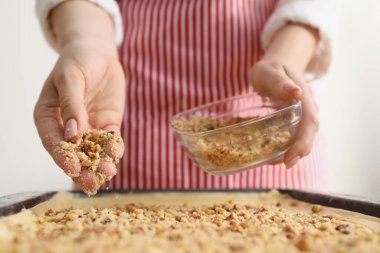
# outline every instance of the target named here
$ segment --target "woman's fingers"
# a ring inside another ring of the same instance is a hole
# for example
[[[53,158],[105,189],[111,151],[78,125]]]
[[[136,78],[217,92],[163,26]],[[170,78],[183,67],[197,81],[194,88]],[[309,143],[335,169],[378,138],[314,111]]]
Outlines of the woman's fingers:
[[[65,127],[64,132],[64,136],[67,141],[75,142],[88,126],[88,118],[84,100],[85,84],[86,81],[82,72],[77,68],[73,66],[60,66],[58,62],[52,81],[57,90],[60,104],[60,112]]]
[[[250,70],[250,79],[256,91],[263,95],[277,99],[284,100],[289,100],[296,99],[302,96],[302,90],[287,74],[282,65],[277,63],[259,62]]]
[[[66,174],[71,177],[77,177],[80,173],[81,169],[81,165],[79,160],[76,154],[73,150],[66,150],[63,152],[60,146],[60,142],[63,140],[63,136],[57,130],[61,131],[61,129],[54,129],[54,127],[45,127],[49,124],[51,125],[56,123],[47,120],[40,120],[36,122],[37,128],[43,128],[41,131],[43,137],[41,137],[44,146],[59,167],[63,169]],[[43,126],[40,125],[43,124]]]
[[[250,73],[250,78],[256,91],[263,95],[276,99],[287,100],[299,99],[302,104],[302,118],[298,128],[297,135],[294,142],[285,155],[284,162],[287,168],[291,168],[303,157],[310,153],[313,143],[314,138],[318,130],[318,109],[311,90],[308,84],[305,83],[303,79],[299,74],[282,64],[265,61],[260,62],[255,64]]]
[[[318,123],[309,116],[305,116],[312,113],[305,108],[303,108],[304,113],[300,123],[296,139],[294,143],[287,152],[284,159],[284,162],[287,168],[291,168],[295,163],[295,159],[298,160],[303,157],[309,154],[311,150],[313,144],[314,138],[318,130]]]
[[[48,79],[47,83],[43,89],[34,111],[34,120],[40,137],[45,148],[53,158],[56,164],[64,170],[71,178],[79,175],[81,168],[79,160],[73,150],[63,153],[60,146],[60,143],[63,139],[62,129],[63,131],[62,123],[59,117],[59,103],[56,91]]]
[[[100,182],[98,177],[96,173],[92,171],[87,169],[83,169],[78,177],[73,178],[73,181],[83,190],[87,193],[90,194],[94,193],[100,188],[101,184],[103,181]],[[102,159],[101,160],[97,169],[97,173],[100,173],[106,180],[110,180],[112,177],[116,175],[117,171],[115,164],[113,162]]]
[[[75,118],[71,118],[66,122],[64,132],[64,137],[66,141],[68,141],[75,142],[78,138],[80,136],[78,133],[78,126],[77,122]]]
[[[98,167],[97,171],[100,173],[108,180],[110,179],[117,174],[117,170],[115,164],[111,161],[109,161],[102,159],[99,164]]]
[[[106,145],[105,149],[105,153],[112,158],[112,159],[117,160],[121,159],[124,153],[124,144],[122,140],[123,139],[117,140],[118,139],[115,140],[110,142]],[[115,132],[116,134],[120,134],[120,127],[114,124],[112,124],[104,127],[103,128],[104,130],[111,131]]]
[[[95,173],[87,170],[83,170],[79,178],[73,180],[85,191],[90,194],[97,191],[101,186],[99,181],[97,178]],[[115,164],[113,161],[109,161],[105,159],[101,158],[101,159],[97,168],[97,173],[99,173],[107,180],[109,180],[117,174],[117,169]],[[105,148],[105,153],[109,156],[114,160],[119,159],[122,157],[124,150],[124,146],[122,141],[121,143],[115,142],[109,142]],[[118,134],[120,131],[118,126],[112,124],[102,128],[108,131],[113,131]]]
[[[92,171],[86,170],[82,170],[79,177],[73,178],[73,181],[83,190],[88,194],[92,195],[94,193],[98,190],[100,186],[96,176]]]
[[[287,162],[283,162],[285,163],[285,167],[289,169],[291,168],[298,163],[299,160],[301,159],[300,156],[297,156],[293,158]]]
[[[75,152],[73,151],[66,150],[64,153],[59,145],[54,145],[53,149],[54,150],[50,153],[53,158],[58,166],[62,168],[68,176],[73,177],[77,177],[80,173],[81,169],[81,165],[79,160]]]
[[[302,104],[302,116],[296,138],[294,143],[287,152],[285,156],[284,161],[287,167],[288,168],[292,167],[299,159],[309,154],[312,148],[314,139],[318,131],[319,126],[318,115],[318,108],[310,86],[301,79],[300,77],[290,70],[287,70],[288,74],[291,78],[299,83],[303,91],[303,94],[300,100]]]
[[[124,152],[124,145],[122,141],[115,141],[117,140],[109,142],[106,146],[105,149],[106,154],[112,158],[112,159],[116,160],[120,159],[123,156]]]

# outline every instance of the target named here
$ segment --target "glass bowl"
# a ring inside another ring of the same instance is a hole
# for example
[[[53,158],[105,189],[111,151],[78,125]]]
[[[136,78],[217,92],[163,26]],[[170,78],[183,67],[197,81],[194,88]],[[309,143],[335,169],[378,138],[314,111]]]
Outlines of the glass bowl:
[[[253,168],[265,164],[273,164],[282,161],[284,154],[293,142],[301,117],[301,101],[282,102],[262,98],[256,94],[249,94],[233,97],[204,105],[176,114],[171,120],[171,125],[177,140],[181,143],[192,160],[202,169],[214,175],[224,175],[239,172],[248,168]]]

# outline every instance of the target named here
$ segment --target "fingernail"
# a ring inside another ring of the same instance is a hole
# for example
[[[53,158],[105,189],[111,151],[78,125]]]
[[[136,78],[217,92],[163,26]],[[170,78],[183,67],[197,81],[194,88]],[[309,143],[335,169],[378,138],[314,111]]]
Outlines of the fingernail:
[[[66,140],[69,140],[77,136],[78,132],[78,130],[77,123],[75,119],[72,119],[68,120],[65,127],[65,131],[64,136]]]
[[[297,163],[300,159],[300,156],[297,156],[295,157],[289,161],[285,163],[286,168],[289,169],[293,167],[293,166],[297,164]]]
[[[297,91],[301,89],[295,85],[291,84],[284,84],[283,89],[286,91]]]

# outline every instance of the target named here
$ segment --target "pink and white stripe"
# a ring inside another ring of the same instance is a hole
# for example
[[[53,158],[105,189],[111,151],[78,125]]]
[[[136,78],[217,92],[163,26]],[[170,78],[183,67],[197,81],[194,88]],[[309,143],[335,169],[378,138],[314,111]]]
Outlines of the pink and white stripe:
[[[124,189],[188,189],[281,188],[314,189],[318,183],[319,146],[318,139],[312,153],[301,161],[291,170],[286,170],[283,165],[265,166],[229,176],[212,176],[202,171],[188,158],[181,147],[176,141],[169,125],[169,120],[171,115],[198,105],[235,95],[242,94],[250,91],[247,73],[249,68],[261,58],[260,35],[266,21],[273,11],[278,0],[160,0],[119,0],[119,4],[124,21],[125,34],[120,54],[127,78],[127,90],[125,114],[122,128],[122,132],[126,145],[125,153],[117,176],[107,185],[111,188]]]

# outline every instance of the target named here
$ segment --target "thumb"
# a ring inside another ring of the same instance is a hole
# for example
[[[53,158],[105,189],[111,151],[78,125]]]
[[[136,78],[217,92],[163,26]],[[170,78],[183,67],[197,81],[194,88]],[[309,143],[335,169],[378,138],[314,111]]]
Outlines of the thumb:
[[[281,64],[275,64],[271,63],[269,64],[264,62],[262,63],[258,63],[251,69],[250,76],[251,81],[255,88],[260,94],[282,100],[290,100],[300,98],[302,95],[302,90],[294,81],[288,74],[288,72],[285,67]]]
[[[293,82],[286,82],[281,85],[277,86],[276,84],[276,88],[274,90],[275,96],[280,97],[278,98],[292,99],[296,99],[301,97],[302,95],[302,89],[297,85]]]
[[[84,132],[87,127],[88,117],[85,105],[84,94],[86,84],[84,76],[80,70],[74,69],[67,69],[57,74],[54,83],[57,90],[60,104],[61,113],[61,117],[65,128],[64,133],[64,138],[68,141],[74,141]]]
[[[276,73],[276,77],[272,80],[272,82],[267,84],[268,86],[268,90],[270,94],[270,96],[283,100],[290,100],[300,98],[302,95],[302,90],[292,79],[287,76],[285,72],[281,71],[281,72]]]

